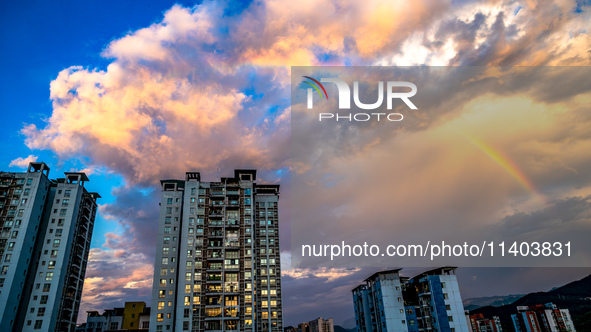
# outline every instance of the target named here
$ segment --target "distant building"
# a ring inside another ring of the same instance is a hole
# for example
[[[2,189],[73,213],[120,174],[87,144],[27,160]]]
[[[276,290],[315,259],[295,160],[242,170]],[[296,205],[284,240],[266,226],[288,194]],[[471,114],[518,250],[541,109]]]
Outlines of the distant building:
[[[400,277],[399,273],[400,269],[378,272],[366,279],[365,283],[352,290],[356,320],[358,332],[400,332],[437,331],[468,332],[469,328],[465,317],[459,288],[455,274],[455,268],[446,267],[427,271],[413,278]]]
[[[501,332],[503,331],[501,326],[499,316],[494,316],[491,318],[485,318],[483,314],[475,314],[470,316],[470,324],[473,332]]]
[[[18,173],[0,172],[0,331],[75,331],[97,207],[96,199],[100,197],[97,193],[89,193],[83,186],[89,180],[84,172],[66,172],[65,177],[54,180],[49,179],[49,167],[43,162],[31,162],[26,172]]]
[[[554,303],[548,303],[543,305],[525,306],[518,306],[517,309],[518,313],[511,315],[514,327],[517,332],[555,332],[553,331],[567,332],[576,331],[576,330],[568,309],[559,309]]]
[[[334,326],[333,319],[331,318],[325,320],[320,317],[316,319],[309,322],[301,323],[296,327],[292,327],[286,330],[286,332],[334,332]]]
[[[87,322],[81,325],[75,330],[78,332],[112,332],[135,331],[148,331],[149,329],[150,307],[147,307],[145,302],[125,302],[124,308],[117,308],[105,310],[103,314],[101,314],[97,311],[87,311]]]
[[[316,319],[309,322],[309,332],[334,332],[334,325],[332,317],[326,320],[325,320],[320,317]]]

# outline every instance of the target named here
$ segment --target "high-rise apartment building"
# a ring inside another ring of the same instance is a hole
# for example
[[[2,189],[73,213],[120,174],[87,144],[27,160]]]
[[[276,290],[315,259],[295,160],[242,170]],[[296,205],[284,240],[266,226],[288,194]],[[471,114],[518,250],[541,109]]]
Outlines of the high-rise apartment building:
[[[543,305],[525,306],[518,306],[517,309],[518,313],[510,315],[516,332],[572,332],[576,331],[575,327],[568,309],[561,309],[551,302]]]
[[[34,162],[30,164],[26,173],[0,172],[0,331],[74,331],[76,323],[97,207],[96,199],[100,197],[97,193],[88,193],[83,184],[89,180],[84,173],[66,172],[64,178],[49,180],[49,167],[43,163]]]
[[[437,331],[468,332],[469,330],[456,277],[454,273],[455,268],[440,268],[425,272],[413,278],[400,277],[399,273],[400,269],[377,272],[365,280],[365,284],[360,285],[352,290],[357,328],[359,332],[382,332]]]
[[[150,331],[283,331],[282,316],[278,214],[279,185],[263,185],[255,183],[256,170],[235,170],[234,177],[222,178],[217,182],[203,182],[198,172],[186,173],[185,180],[162,180],[161,202],[157,240],[150,326]]]

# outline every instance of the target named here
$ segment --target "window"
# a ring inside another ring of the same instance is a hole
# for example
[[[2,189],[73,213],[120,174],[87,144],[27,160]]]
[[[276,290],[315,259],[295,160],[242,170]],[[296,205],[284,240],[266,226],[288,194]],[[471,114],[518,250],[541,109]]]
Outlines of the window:
[[[448,316],[448,320],[449,322],[453,322],[453,316]]]
[[[37,316],[44,316],[45,309],[44,307],[40,307],[37,311]]]
[[[27,199],[22,199],[21,204],[23,205],[27,203]]]
[[[62,235],[63,229],[56,229],[56,231],[55,236],[57,237],[61,237]]]
[[[47,281],[51,281],[53,277],[54,273],[55,272],[47,272],[46,275],[45,280]]]
[[[54,269],[55,267],[56,261],[49,261],[48,265],[48,269]]]
[[[22,217],[24,213],[24,209],[19,209],[17,215],[17,217]]]
[[[173,198],[167,198],[167,204],[172,204],[173,202]]]
[[[110,329],[113,330],[117,330],[119,326],[118,327],[118,322],[111,322],[110,325]]]
[[[163,247],[162,252],[163,255],[168,255],[169,253],[169,247]]]
[[[161,268],[161,270],[160,275],[162,276],[166,276],[167,274],[168,269],[166,268]]]
[[[159,290],[159,298],[164,298],[165,296],[165,290]]]
[[[60,243],[60,239],[54,239],[53,246],[54,247],[59,247]]]
[[[168,257],[163,257],[161,261],[162,265],[168,265],[169,259]]]
[[[63,207],[65,207],[69,205],[69,199],[63,199],[62,204]]]
[[[164,278],[162,279],[160,279],[160,283],[158,284],[162,287],[165,287],[167,282],[168,281]]]
[[[11,260],[11,258],[12,254],[6,254],[5,257],[5,262],[10,262]]]
[[[446,306],[446,310],[451,310],[451,309],[450,305],[446,305],[445,308]]]
[[[163,301],[159,301],[158,304],[158,310],[163,310],[165,305],[165,302]]]
[[[57,257],[58,251],[59,250],[52,250],[51,253],[51,257]]]
[[[15,227],[17,228],[20,227],[22,221],[20,220],[16,220],[14,226]]]
[[[49,292],[51,284],[47,283],[45,283],[43,287],[43,292]]]
[[[64,197],[70,197],[71,193],[71,190],[65,190],[64,195]]]
[[[43,295],[42,297],[41,295],[40,304],[46,304],[48,299],[48,296],[47,295]]]
[[[44,321],[40,320],[36,320],[35,322],[34,329],[41,329],[42,325],[42,322]]]
[[[25,189],[23,194],[24,196],[28,196],[30,192],[30,189],[28,188],[26,189]]]
[[[445,282],[441,282],[441,287],[443,288],[447,287],[446,286]]]
[[[164,229],[164,233],[167,234],[169,234],[171,230],[171,227],[165,227]]]
[[[172,217],[168,216],[166,217],[165,218],[165,224],[170,224],[171,222],[171,218]]]
[[[15,244],[15,242],[9,242],[7,250],[10,251],[14,250]]]
[[[185,296],[184,299],[184,305],[187,306],[191,304],[190,301],[190,296]]]
[[[6,275],[8,271],[9,267],[8,265],[4,265],[6,266],[2,266],[2,269],[0,273],[2,275]]]
[[[444,299],[448,299],[448,294],[447,293],[443,293],[443,295]]]
[[[61,208],[60,213],[59,215],[61,216],[65,216],[67,211],[67,209],[62,209]]]
[[[58,226],[63,226],[64,224],[64,219],[58,219]]]

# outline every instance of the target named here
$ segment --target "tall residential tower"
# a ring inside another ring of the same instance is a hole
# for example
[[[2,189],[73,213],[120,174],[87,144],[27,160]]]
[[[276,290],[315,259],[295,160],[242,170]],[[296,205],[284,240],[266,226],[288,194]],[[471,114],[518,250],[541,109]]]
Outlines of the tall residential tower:
[[[198,172],[186,173],[185,180],[161,180],[162,187],[150,324],[150,331],[242,331],[246,332],[265,331],[283,331],[282,316],[278,214],[279,185],[266,185],[256,184],[256,170],[235,170],[234,177],[223,178],[218,182],[202,182]]]
[[[469,332],[469,327],[465,316],[458,284],[455,274],[455,268],[449,267],[444,267],[425,272],[413,278],[400,277],[399,273],[400,269],[377,272],[365,280],[365,284],[360,285],[352,290],[357,328],[358,332],[411,332],[430,331]]]
[[[49,169],[45,163],[30,163],[27,173],[0,172],[0,331],[74,331],[78,313],[97,206],[96,199],[100,197],[97,193],[90,193],[83,187],[88,178],[84,173],[66,172],[64,178],[53,180],[48,179]]]

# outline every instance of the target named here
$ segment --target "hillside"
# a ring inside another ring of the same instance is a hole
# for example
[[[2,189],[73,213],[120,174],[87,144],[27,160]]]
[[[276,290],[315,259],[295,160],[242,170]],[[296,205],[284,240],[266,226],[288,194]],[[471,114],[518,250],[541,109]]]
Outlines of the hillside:
[[[524,294],[513,294],[505,296],[494,296],[488,297],[470,298],[463,301],[464,308],[471,311],[481,307],[488,306],[494,306],[496,307],[510,304],[514,302],[520,298],[524,296]]]

